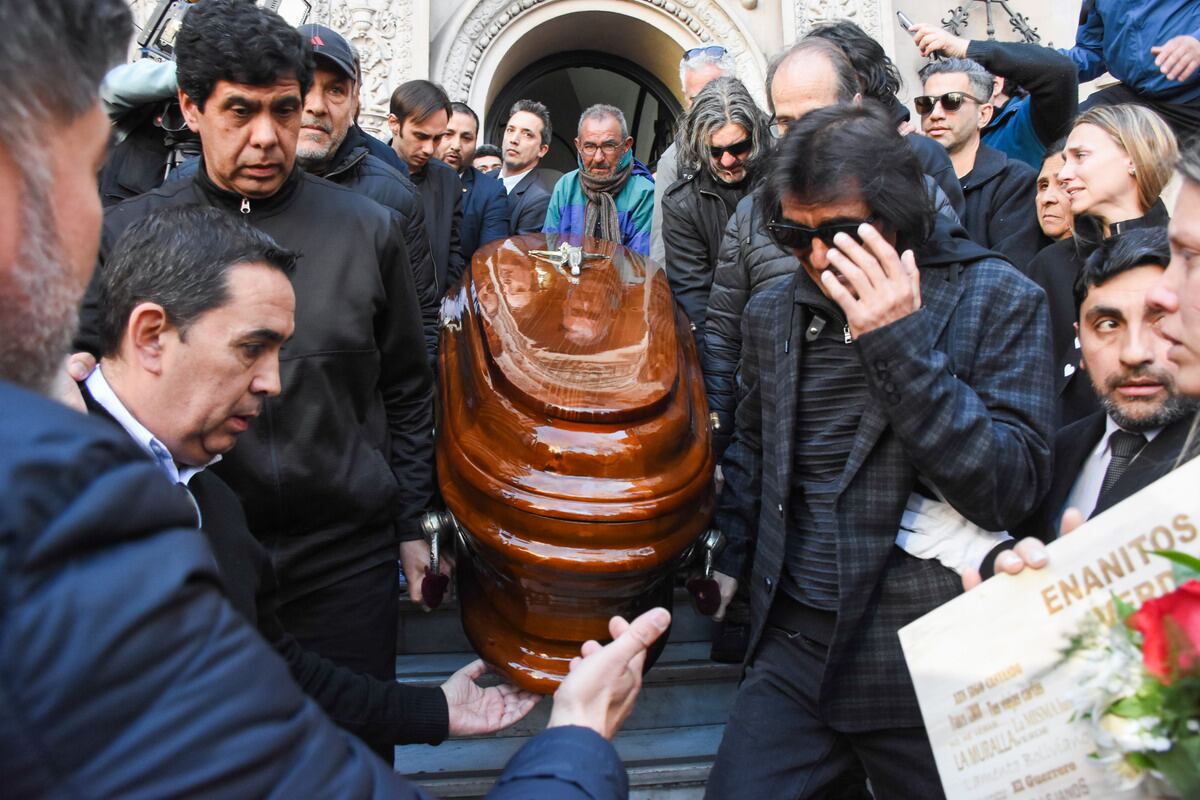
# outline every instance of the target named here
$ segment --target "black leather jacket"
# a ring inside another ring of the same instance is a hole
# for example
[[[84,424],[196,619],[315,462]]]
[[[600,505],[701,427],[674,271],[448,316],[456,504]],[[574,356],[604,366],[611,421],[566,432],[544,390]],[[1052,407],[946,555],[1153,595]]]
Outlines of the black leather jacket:
[[[282,394],[266,402],[261,416],[214,469],[235,490],[244,505],[251,530],[271,552],[279,574],[281,603],[397,557],[396,542],[421,536],[419,519],[431,500],[433,455],[432,373],[425,355],[418,300],[404,243],[391,212],[358,193],[295,169],[276,194],[263,200],[247,200],[213,185],[202,164],[194,177],[174,181],[109,209],[104,220],[101,261],[125,227],[157,210],[188,204],[210,205],[237,214],[300,256],[292,280],[296,295],[295,335],[283,347],[280,360]],[[96,353],[96,286],[94,282],[84,299],[78,346]]]

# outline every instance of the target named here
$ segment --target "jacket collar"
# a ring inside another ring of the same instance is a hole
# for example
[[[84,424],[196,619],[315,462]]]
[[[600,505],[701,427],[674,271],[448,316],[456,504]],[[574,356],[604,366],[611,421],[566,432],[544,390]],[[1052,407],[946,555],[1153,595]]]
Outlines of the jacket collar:
[[[302,170],[296,165],[276,193],[266,198],[250,199],[217,186],[208,175],[202,155],[195,178],[195,184],[203,196],[214,205],[247,215],[270,215],[287,207],[295,195],[302,179]]]
[[[331,180],[352,169],[364,159],[369,153],[367,146],[359,141],[357,136],[352,135],[354,130],[353,126],[330,161],[331,166],[323,173],[317,176]]]

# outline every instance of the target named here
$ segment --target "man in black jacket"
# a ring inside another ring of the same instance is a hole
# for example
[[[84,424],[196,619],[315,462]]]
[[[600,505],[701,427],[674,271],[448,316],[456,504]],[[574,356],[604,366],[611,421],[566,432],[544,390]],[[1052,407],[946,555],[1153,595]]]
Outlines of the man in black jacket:
[[[994,109],[991,103],[994,81],[993,76],[977,63],[964,59],[948,59],[928,64],[921,72],[925,94],[914,99],[925,133],[946,148],[962,186],[966,204],[962,220],[964,227],[977,243],[1004,256],[1017,268],[1024,271],[1030,261],[1048,241],[1041,233],[1035,213],[1036,169],[981,142],[981,131],[990,122]]]
[[[294,679],[341,726],[364,737],[399,744],[422,742],[437,744],[448,735],[488,734],[522,718],[537,698],[508,685],[481,689],[472,681],[483,669],[482,661],[467,665],[441,687],[410,687],[347,670],[302,647],[284,628],[275,611],[276,579],[269,555],[249,531],[240,503],[228,486],[207,467],[223,459],[269,398],[280,394],[279,352],[294,329],[295,296],[288,278],[297,258],[262,233],[215,208],[187,206],[162,210],[132,224],[113,247],[99,284],[101,360],[81,388],[90,412],[119,425],[153,458],[163,472],[196,505],[198,524],[212,547],[231,602],[287,662]]]
[[[993,117],[983,129],[981,137],[983,143],[1037,169],[1041,167],[1047,147],[1066,135],[1078,109],[1078,74],[1074,62],[1054,49],[1035,44],[964,39],[929,23],[918,23],[909,30],[922,55],[928,57],[936,53],[948,58],[965,58],[977,62],[995,76],[993,90],[989,96],[994,109]],[[1022,96],[1014,96],[1018,87]]]
[[[739,201],[753,189],[762,166],[769,155],[772,143],[765,117],[739,79],[722,77],[710,81],[696,97],[681,123],[676,143],[680,177],[666,190],[662,202],[663,236],[666,254],[665,266],[673,295],[689,319],[699,348],[703,348],[705,316],[712,279],[724,230]]]
[[[311,43],[315,60],[314,81],[306,95],[296,158],[300,166],[310,173],[355,190],[397,213],[411,264],[420,301],[426,344],[432,364],[436,354],[439,304],[432,254],[426,229],[424,208],[420,194],[407,177],[374,154],[367,143],[370,137],[352,123],[358,104],[358,57],[342,36],[328,27],[317,25],[303,25],[299,30]]]
[[[242,498],[251,530],[268,549],[279,573],[280,616],[288,630],[310,649],[348,667],[384,679],[393,678],[397,613],[397,545],[414,600],[421,600],[420,587],[430,556],[418,522],[430,502],[432,487],[432,376],[425,353],[418,302],[403,239],[391,212],[359,194],[311,176],[293,165],[304,96],[313,75],[309,42],[271,11],[231,0],[206,0],[187,13],[176,44],[181,105],[190,126],[200,134],[204,156],[196,177],[176,181],[110,209],[105,219],[102,255],[128,225],[158,209],[189,204],[209,205],[244,219],[301,256],[294,276],[297,333],[282,351],[283,396],[269,401],[236,450],[215,469]],[[96,353],[96,295],[90,291],[81,321],[80,344]]]
[[[430,81],[414,80],[400,85],[392,94],[388,122],[392,135],[392,147],[406,163],[410,177],[420,192],[424,201],[426,225],[435,267],[435,280],[439,301],[448,286],[461,278],[465,265],[461,236],[463,213],[463,187],[455,169],[434,156],[446,131],[452,110],[448,95],[438,86]]]
[[[1161,313],[1146,306],[1147,291],[1157,283],[1171,258],[1165,227],[1134,230],[1101,246],[1087,260],[1076,284],[1077,333],[1083,366],[1103,410],[1083,418],[1059,430],[1055,438],[1054,476],[1048,495],[1033,514],[1013,533],[1050,541],[1057,536],[1062,513],[1069,507],[1078,508],[1087,519],[1140,490],[1172,468],[1190,429],[1197,402],[1180,394],[1175,382],[1175,371],[1167,358],[1170,343],[1156,330]]]

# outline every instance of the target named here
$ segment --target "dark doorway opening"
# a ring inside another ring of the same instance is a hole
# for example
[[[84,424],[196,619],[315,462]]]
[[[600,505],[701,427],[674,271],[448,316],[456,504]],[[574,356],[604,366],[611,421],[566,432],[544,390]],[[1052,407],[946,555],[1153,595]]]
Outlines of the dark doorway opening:
[[[675,122],[682,110],[678,101],[656,76],[635,63],[610,54],[590,50],[556,54],[538,61],[523,70],[499,92],[488,113],[485,141],[501,145],[509,109],[519,99],[528,98],[543,102],[550,111],[553,131],[550,151],[541,163],[541,167],[565,173],[578,167],[573,142],[579,117],[584,109],[596,103],[606,103],[621,108],[635,142],[634,156],[653,169],[660,154],[670,144]]]

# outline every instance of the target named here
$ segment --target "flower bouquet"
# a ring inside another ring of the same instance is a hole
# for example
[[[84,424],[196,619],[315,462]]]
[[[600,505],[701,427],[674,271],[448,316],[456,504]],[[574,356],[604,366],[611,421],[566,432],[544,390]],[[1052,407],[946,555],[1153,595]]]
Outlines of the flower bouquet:
[[[1160,783],[1161,793],[1182,798],[1200,798],[1200,559],[1176,552],[1157,552],[1173,562],[1176,589],[1167,595],[1146,601],[1139,610],[1114,595],[1118,621],[1108,626],[1092,615],[1064,653],[1064,661],[1075,660],[1079,667],[1077,691],[1072,698],[1076,720],[1088,726],[1097,749],[1091,756],[1108,767],[1122,791]]]

